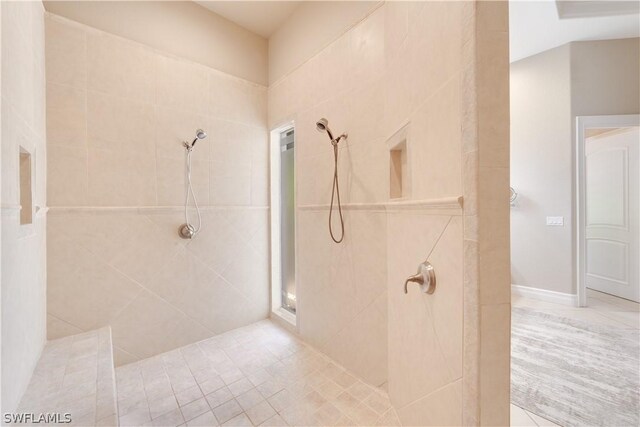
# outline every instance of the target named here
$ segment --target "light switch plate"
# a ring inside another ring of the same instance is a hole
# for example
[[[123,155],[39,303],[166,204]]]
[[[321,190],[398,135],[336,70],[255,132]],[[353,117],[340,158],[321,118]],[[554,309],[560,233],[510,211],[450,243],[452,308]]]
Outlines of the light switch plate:
[[[546,225],[549,226],[563,226],[564,224],[564,217],[561,216],[557,217],[547,216],[546,219]]]

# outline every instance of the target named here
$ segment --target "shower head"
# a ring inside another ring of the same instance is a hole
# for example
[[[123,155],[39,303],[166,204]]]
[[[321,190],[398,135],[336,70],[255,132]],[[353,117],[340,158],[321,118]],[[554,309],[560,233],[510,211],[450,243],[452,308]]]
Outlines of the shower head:
[[[328,121],[326,118],[322,118],[316,122],[316,127],[319,132],[326,132],[331,140],[333,141],[333,136],[328,126]]]
[[[193,140],[189,148],[192,149],[197,141],[197,140],[201,139],[205,139],[207,137],[207,133],[203,130],[201,129],[197,129],[196,132],[196,136]]]
[[[316,123],[317,129],[318,131],[323,132],[327,130],[328,126],[328,120],[324,118],[322,118]]]

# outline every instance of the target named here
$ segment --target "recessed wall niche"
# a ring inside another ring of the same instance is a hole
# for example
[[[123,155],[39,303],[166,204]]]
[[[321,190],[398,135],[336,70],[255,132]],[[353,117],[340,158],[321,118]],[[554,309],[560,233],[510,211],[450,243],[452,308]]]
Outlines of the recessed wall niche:
[[[406,199],[410,198],[411,192],[411,179],[408,134],[409,125],[406,125],[393,135],[387,142],[389,149],[389,199]]]
[[[19,179],[20,204],[21,208],[20,213],[20,224],[24,225],[33,223],[32,184],[32,157],[31,153],[22,147],[20,147],[19,154]]]

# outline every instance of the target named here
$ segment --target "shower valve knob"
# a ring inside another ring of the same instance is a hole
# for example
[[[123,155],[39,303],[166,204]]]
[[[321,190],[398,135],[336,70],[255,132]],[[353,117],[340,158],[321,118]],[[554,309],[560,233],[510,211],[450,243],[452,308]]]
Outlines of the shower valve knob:
[[[416,283],[420,285],[420,288],[423,293],[432,294],[434,293],[436,285],[435,271],[432,265],[428,261],[424,261],[426,262],[421,263],[416,274],[407,278],[404,284],[404,293],[407,294],[408,292],[408,283]]]

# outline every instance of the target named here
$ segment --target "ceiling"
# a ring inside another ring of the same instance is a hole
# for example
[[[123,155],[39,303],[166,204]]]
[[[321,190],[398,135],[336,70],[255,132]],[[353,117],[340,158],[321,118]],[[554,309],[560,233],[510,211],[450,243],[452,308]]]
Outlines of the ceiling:
[[[268,39],[293,12],[297,6],[302,2],[298,1],[200,1],[196,0],[196,3],[216,13],[254,33]]]
[[[560,0],[555,1],[559,16],[562,19],[597,16],[607,16],[629,14],[638,14],[640,11],[640,2],[634,1],[616,1],[612,0],[606,1]]]
[[[511,0],[509,9],[510,29],[510,54],[512,62],[573,41],[595,40],[640,37],[640,17],[638,13],[637,2],[603,1],[561,1],[557,2],[552,0],[534,1],[517,1]]]

